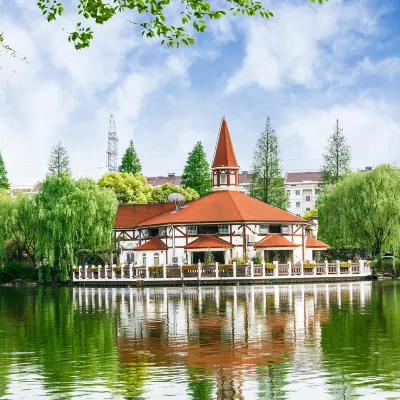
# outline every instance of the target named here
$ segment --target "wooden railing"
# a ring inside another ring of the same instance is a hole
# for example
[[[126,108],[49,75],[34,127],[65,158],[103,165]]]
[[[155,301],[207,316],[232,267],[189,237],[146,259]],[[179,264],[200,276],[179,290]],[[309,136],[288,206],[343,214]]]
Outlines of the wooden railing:
[[[237,279],[292,278],[316,276],[322,277],[364,275],[362,276],[371,275],[371,269],[367,262],[362,260],[358,263],[344,262],[328,263],[302,262],[293,264],[289,261],[288,263],[280,263],[276,262],[270,263],[255,264],[251,262],[248,264],[237,264],[221,265],[217,263],[210,265],[190,265],[178,266],[174,265],[160,266],[135,266],[131,264],[96,266],[85,266],[73,267],[73,281],[88,280],[146,280],[169,279],[193,279],[197,280],[206,279]]]

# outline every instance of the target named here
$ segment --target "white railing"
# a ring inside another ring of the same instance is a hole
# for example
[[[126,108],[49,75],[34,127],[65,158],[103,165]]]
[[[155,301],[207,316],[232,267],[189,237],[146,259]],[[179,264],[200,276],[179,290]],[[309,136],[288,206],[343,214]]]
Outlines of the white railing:
[[[245,264],[238,264],[234,262],[225,266],[218,263],[210,265],[203,264],[178,266],[171,265],[153,266],[136,266],[132,264],[87,266],[73,266],[73,281],[100,281],[104,280],[119,281],[139,281],[146,280],[150,281],[165,280],[230,280],[252,279],[303,278],[317,276],[323,278],[355,276],[366,276],[371,275],[370,264],[363,260],[356,263],[350,261],[330,263],[301,262],[293,264],[289,261],[285,264],[279,262],[256,264],[252,262]]]

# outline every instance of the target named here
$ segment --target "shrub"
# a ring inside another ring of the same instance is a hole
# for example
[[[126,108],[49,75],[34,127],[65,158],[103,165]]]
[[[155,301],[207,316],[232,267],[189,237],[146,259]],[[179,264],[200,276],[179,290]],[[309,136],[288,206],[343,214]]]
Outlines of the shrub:
[[[21,262],[14,261],[6,264],[0,269],[0,283],[10,282],[16,279],[20,279],[25,280],[30,279],[34,279],[33,271],[31,265],[27,265]]]

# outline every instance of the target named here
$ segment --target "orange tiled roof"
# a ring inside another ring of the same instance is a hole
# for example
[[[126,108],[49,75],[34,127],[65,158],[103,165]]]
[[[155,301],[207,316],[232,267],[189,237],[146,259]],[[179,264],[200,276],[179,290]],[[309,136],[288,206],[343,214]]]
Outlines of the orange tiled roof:
[[[132,228],[136,226],[140,223],[146,220],[162,213],[176,207],[172,204],[166,203],[158,203],[156,204],[131,204],[119,205],[117,211],[114,223],[114,229],[119,228]]]
[[[230,243],[213,235],[203,235],[205,236],[201,236],[197,239],[185,246],[185,249],[208,248],[229,248],[233,247]]]
[[[134,250],[167,250],[168,248],[166,244],[160,239],[156,237],[155,237],[141,245],[136,247]]]
[[[323,242],[318,240],[311,236],[308,236],[306,243],[306,247],[309,248],[326,248],[324,249],[330,248],[330,246]]]
[[[290,213],[260,201],[240,192],[226,190],[228,191],[216,191],[197,200],[188,203],[181,209],[177,211],[173,209],[137,224],[138,227],[153,226],[160,226],[172,224],[220,223],[235,222],[246,222],[267,223],[271,222],[292,223],[307,223],[307,221]]]
[[[238,167],[238,165],[232,143],[227,124],[225,118],[223,119],[219,135],[213,163],[212,168],[228,166],[231,167]]]
[[[278,234],[272,234],[262,239],[253,246],[258,247],[289,247],[293,248],[294,247],[298,247],[298,245],[297,245]]]

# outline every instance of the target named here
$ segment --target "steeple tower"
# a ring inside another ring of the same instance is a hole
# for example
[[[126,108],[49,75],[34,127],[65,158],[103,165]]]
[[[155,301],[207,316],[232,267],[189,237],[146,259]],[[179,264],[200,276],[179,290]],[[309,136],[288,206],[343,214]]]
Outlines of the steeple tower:
[[[214,191],[219,190],[239,190],[238,174],[239,170],[239,166],[237,162],[231,139],[225,117],[223,117],[213,161],[212,167],[213,189]]]

